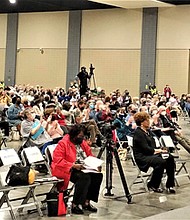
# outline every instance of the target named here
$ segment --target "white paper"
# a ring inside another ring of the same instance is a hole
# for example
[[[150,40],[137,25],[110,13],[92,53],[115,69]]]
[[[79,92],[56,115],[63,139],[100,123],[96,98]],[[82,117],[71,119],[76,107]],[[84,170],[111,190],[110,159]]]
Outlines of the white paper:
[[[98,173],[100,172],[94,169],[89,169],[87,168],[85,169],[80,170],[85,173]]]
[[[92,156],[88,156],[84,161],[84,167],[87,169],[91,169],[98,170],[96,169],[102,165],[104,161],[98,158]]]
[[[165,196],[160,196],[159,199],[160,203],[166,202],[167,201],[167,197]]]

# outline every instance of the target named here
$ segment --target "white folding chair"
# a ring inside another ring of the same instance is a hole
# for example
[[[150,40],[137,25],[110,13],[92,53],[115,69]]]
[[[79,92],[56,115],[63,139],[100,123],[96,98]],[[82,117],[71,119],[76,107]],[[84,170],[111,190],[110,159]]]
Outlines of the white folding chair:
[[[53,152],[55,149],[57,145],[58,144],[51,144],[53,145],[48,145],[45,150],[45,156],[47,160],[49,167],[51,164],[53,156]]]
[[[131,153],[133,164],[136,168],[137,169],[137,173],[135,177],[131,183],[130,182],[129,188],[132,192],[132,186],[140,183],[144,185],[143,186],[146,192],[148,192],[149,191],[147,186],[147,182],[150,178],[152,174],[152,169],[148,169],[150,170],[146,173],[140,170],[135,161],[134,155],[133,152],[133,137],[129,136],[127,136],[128,142],[128,146],[130,147]]]
[[[174,151],[175,152],[171,154],[174,156],[176,167],[175,173],[175,177],[176,185],[179,186],[180,186],[178,180],[177,182],[177,178],[184,177],[188,177],[189,181],[190,179],[190,175],[186,167],[186,160],[181,158],[176,147],[175,146],[170,136],[165,135],[160,137],[160,142],[162,146],[168,148],[170,151]]]
[[[6,140],[7,142],[8,137],[5,137],[5,136],[1,129],[0,130],[0,137],[1,135],[0,142],[0,151],[2,147],[2,146],[7,147]]]
[[[118,155],[121,160],[126,160],[127,158],[127,148],[123,146],[126,145],[127,146],[128,145],[128,141],[127,140],[125,141],[121,141],[118,137],[116,129],[114,130],[115,134],[116,142],[119,146],[118,149]]]
[[[12,219],[15,220],[17,219],[14,210],[15,208],[19,213],[19,208],[21,211],[25,207],[31,206],[35,205],[38,212],[42,218],[43,214],[40,208],[40,205],[38,201],[34,192],[35,188],[39,185],[39,183],[35,183],[30,185],[18,186],[7,186],[6,180],[6,176],[9,170],[9,167],[14,164],[21,164],[20,158],[19,157],[17,153],[14,149],[3,149],[5,150],[0,150],[0,157],[1,163],[0,167],[1,183],[0,191],[2,194],[0,198],[0,211],[10,210],[9,211]],[[21,189],[28,189],[27,193],[24,191],[25,196],[18,197],[14,198],[9,198],[10,191],[15,192],[19,191],[17,190],[23,190]],[[18,200],[22,201],[20,205],[15,205],[11,202],[20,201]],[[4,203],[7,203],[7,207],[2,207]],[[28,202],[31,197],[33,201]]]
[[[23,149],[21,153],[21,157],[24,165],[30,165],[36,167],[34,166],[44,164],[46,167],[49,174],[51,175],[51,171],[50,167],[47,163],[47,162],[43,156],[40,150],[37,146],[32,146],[34,147],[28,147]]]
[[[5,181],[5,178],[10,166],[14,164],[21,164],[20,158],[19,157],[17,153],[14,149],[3,149],[5,150],[0,150],[0,155],[1,165],[0,163],[1,168],[0,171],[1,169],[0,175],[1,185],[3,186],[7,185]]]
[[[156,148],[160,148],[161,146],[161,145],[158,138],[156,136],[152,137],[154,138],[156,146]]]

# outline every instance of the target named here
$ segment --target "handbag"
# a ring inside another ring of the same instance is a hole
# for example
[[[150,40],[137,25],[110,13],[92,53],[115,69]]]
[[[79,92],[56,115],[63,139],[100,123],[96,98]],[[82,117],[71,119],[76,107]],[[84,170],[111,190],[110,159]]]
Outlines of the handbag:
[[[29,183],[28,179],[29,181],[28,175],[30,170],[30,166],[26,166],[12,165],[9,170],[8,172],[5,180],[8,185],[11,186],[28,185]]]
[[[19,131],[12,131],[12,140],[15,141],[19,141],[20,140],[20,136]]]
[[[66,207],[64,199],[64,193],[62,192],[52,191],[54,192],[49,192],[46,197],[47,205],[48,215],[49,217],[65,215],[66,213]]]

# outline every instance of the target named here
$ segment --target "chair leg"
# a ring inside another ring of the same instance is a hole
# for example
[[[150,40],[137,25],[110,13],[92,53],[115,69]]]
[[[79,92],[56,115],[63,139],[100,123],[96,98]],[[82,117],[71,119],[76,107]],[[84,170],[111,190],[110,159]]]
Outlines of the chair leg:
[[[15,214],[13,210],[13,208],[10,201],[9,200],[9,196],[8,195],[9,191],[3,193],[5,193],[5,199],[6,197],[7,206],[11,209],[9,211],[11,216],[13,220],[16,220],[17,219]]]

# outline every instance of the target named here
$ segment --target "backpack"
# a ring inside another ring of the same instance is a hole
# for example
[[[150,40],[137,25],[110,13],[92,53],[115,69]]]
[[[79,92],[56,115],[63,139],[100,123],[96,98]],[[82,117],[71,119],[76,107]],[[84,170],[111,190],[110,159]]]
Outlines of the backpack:
[[[27,184],[29,184],[28,179],[28,175],[30,170],[30,166],[26,166],[12,165],[9,170],[6,177],[6,183],[10,186],[29,185]]]

